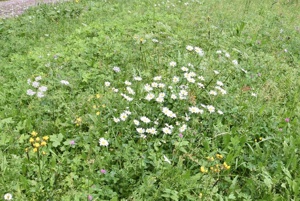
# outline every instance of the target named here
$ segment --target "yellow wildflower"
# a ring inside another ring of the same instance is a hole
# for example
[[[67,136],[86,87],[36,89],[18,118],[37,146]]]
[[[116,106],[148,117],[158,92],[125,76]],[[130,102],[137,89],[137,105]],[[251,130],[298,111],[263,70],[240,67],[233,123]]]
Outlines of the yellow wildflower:
[[[34,141],[33,137],[32,139],[31,137],[29,140],[30,143],[33,143]]]
[[[216,157],[221,160],[222,158],[223,160],[223,156],[220,154],[216,154]]]
[[[207,173],[208,172],[207,168],[206,170],[204,166],[201,166],[200,171],[203,173]]]
[[[34,131],[33,130],[31,134],[33,137],[37,136],[38,133]]]
[[[223,164],[224,169],[229,170],[231,166],[227,165],[227,163],[225,161]]]
[[[44,151],[41,152],[43,153],[41,154],[46,155],[46,152]]]
[[[25,152],[28,152],[28,148],[25,148]]]
[[[46,146],[47,143],[44,141],[42,141],[41,144],[41,146]]]
[[[96,114],[98,117],[100,114],[99,110]]]
[[[98,98],[98,99],[102,96],[100,94],[96,94],[96,98]]]
[[[39,143],[35,143],[32,145],[36,148],[39,148],[40,146],[40,144]]]
[[[39,150],[36,148],[34,148],[33,151],[36,152]]]
[[[206,159],[210,161],[214,161],[214,157],[208,157],[210,156],[206,157]]]
[[[49,137],[50,136],[45,136],[44,135],[43,140],[48,141]]]
[[[93,105],[93,109],[96,109],[98,107],[95,105]]]
[[[41,141],[40,140],[40,138],[38,137],[34,140],[37,142]]]

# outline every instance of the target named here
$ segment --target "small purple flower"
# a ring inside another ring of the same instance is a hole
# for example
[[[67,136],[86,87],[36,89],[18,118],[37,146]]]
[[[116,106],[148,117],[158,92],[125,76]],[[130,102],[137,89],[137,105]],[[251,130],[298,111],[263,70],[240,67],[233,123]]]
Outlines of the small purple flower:
[[[285,122],[287,122],[287,123],[291,120],[289,118],[285,118]]]
[[[180,138],[183,138],[183,134],[181,132],[179,135]]]
[[[104,169],[102,169],[99,171],[103,174],[106,174],[108,172]]]
[[[70,143],[71,146],[75,145],[75,141],[73,140],[71,140]]]
[[[116,66],[114,67],[113,68],[113,72],[114,70],[117,74],[118,73],[120,72],[120,68]]]
[[[93,199],[92,195],[88,195],[88,200],[91,201]]]

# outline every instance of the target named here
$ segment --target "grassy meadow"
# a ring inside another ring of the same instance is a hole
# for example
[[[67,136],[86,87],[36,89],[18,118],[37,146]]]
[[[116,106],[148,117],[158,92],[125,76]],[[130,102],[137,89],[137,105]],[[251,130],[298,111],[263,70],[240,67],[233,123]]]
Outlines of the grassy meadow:
[[[300,78],[300,6],[297,1],[249,0],[169,0],[165,1],[151,0],[78,0],[52,5],[42,5],[29,9],[19,17],[0,20],[0,200],[33,201],[79,201],[83,200],[140,201],[179,201],[196,200],[213,201],[217,200],[276,201],[299,200],[300,194],[300,136]]]

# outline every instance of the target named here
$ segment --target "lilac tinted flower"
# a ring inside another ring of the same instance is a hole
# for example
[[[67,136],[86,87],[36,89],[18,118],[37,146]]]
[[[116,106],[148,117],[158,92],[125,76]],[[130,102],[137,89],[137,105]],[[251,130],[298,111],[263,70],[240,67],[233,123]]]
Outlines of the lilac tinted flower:
[[[75,141],[73,140],[71,140],[70,143],[71,146],[75,145]]]
[[[116,66],[114,68],[113,66],[113,71],[117,72],[116,73],[120,72],[120,68]]]
[[[99,171],[103,174],[106,174],[108,172],[104,169],[102,169]]]
[[[181,132],[179,135],[180,138],[183,138],[183,134]]]
[[[37,92],[32,91],[34,90],[28,89],[27,91],[27,95],[32,96]]]
[[[36,88],[40,87],[39,86],[39,82],[35,81],[33,83],[32,81],[32,86]]]
[[[285,122],[289,122],[290,120],[290,118],[285,118]]]
[[[42,92],[46,92],[47,91],[47,87],[46,86],[42,86],[37,89]]]
[[[93,199],[92,195],[88,195],[88,200],[91,201]]]

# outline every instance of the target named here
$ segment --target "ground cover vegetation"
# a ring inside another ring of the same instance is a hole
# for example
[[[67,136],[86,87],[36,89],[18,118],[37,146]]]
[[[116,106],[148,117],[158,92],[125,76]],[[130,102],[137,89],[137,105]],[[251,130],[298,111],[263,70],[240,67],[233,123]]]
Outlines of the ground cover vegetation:
[[[299,148],[300,144],[299,131],[300,43],[299,4],[294,1],[289,2],[228,0],[195,1],[101,0],[94,1],[81,0],[55,5],[42,5],[28,10],[19,17],[0,20],[0,126],[1,130],[0,147],[0,193],[3,200],[256,200],[297,200],[299,196]]]

